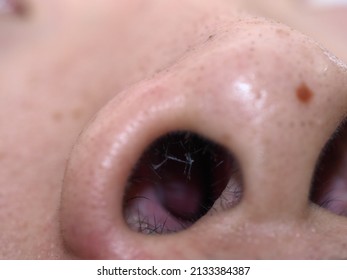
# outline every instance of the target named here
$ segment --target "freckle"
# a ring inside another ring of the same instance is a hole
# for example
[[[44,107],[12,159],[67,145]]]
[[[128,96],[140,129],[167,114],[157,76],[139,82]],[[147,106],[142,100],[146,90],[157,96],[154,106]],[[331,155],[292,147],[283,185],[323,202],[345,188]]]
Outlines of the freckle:
[[[311,120],[309,120],[308,123],[309,126],[312,127],[314,126],[314,122]]]
[[[71,115],[73,119],[77,120],[81,118],[83,113],[82,109],[80,108],[74,108],[76,109],[72,110]]]
[[[60,122],[62,120],[63,116],[61,112],[54,112],[52,115],[52,119],[57,122]]]
[[[216,35],[209,35],[208,40],[207,38],[208,41],[213,39],[215,36]]]
[[[296,95],[299,101],[306,104],[310,102],[313,96],[313,92],[309,89],[305,83],[303,83],[297,88],[296,93]]]
[[[225,142],[225,143],[230,142],[230,136],[227,134],[223,134],[222,137]]]
[[[5,2],[5,10],[9,9],[9,10],[17,15],[22,16],[27,16],[29,13],[30,12],[26,4],[21,3],[21,1],[7,1],[10,3],[6,4]],[[8,8],[6,7],[9,6]]]

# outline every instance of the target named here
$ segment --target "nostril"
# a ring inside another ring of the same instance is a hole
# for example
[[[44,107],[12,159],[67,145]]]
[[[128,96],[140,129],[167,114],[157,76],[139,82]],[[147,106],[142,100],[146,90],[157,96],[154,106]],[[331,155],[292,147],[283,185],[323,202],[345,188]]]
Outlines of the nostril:
[[[229,202],[223,205],[233,206],[240,201],[242,191],[238,163],[227,149],[195,133],[186,131],[175,131],[167,134],[154,141],[143,153],[136,164],[128,181],[123,202],[123,215],[130,228],[141,233],[152,234],[160,234],[180,231],[190,226],[212,209],[217,201],[222,199]],[[233,191],[225,190],[233,187]],[[235,184],[229,184],[232,180]]]
[[[311,201],[324,208],[338,215],[347,216],[347,122],[344,120],[332,136],[325,146],[320,156],[316,169],[311,192]]]

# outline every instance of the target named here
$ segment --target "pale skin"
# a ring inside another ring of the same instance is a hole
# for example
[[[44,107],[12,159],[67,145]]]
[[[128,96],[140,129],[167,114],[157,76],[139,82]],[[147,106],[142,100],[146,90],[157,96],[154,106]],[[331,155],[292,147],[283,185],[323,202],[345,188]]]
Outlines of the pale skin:
[[[347,61],[346,39],[331,18],[336,19],[334,10],[315,10],[291,1],[278,1],[278,6],[272,7],[264,1],[155,1],[134,0],[130,1],[97,0],[83,1],[27,0],[27,12],[18,16],[8,13],[0,16],[0,164],[0,259],[133,259],[137,258],[194,259],[308,259],[347,258],[347,218],[317,206],[309,200],[312,178],[320,152],[347,113],[347,69],[343,61]],[[131,231],[123,219],[122,200],[127,179],[132,168],[145,148],[160,135],[175,130],[190,130],[205,136],[229,149],[239,161],[243,176],[243,197],[236,206],[226,209],[216,206],[216,211],[203,217],[187,229],[174,234],[149,236]],[[327,24],[320,27],[322,16]]]

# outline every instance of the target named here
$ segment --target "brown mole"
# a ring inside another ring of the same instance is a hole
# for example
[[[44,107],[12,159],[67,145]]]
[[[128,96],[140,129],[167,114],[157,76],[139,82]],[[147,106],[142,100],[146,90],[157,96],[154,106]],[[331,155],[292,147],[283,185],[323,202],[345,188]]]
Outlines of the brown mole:
[[[53,112],[51,116],[53,120],[53,121],[58,122],[60,122],[62,120],[63,116],[64,115],[60,112]]]
[[[305,83],[301,83],[303,84],[300,84],[296,91],[296,95],[299,101],[306,104],[310,102],[313,96],[313,92],[309,89]]]

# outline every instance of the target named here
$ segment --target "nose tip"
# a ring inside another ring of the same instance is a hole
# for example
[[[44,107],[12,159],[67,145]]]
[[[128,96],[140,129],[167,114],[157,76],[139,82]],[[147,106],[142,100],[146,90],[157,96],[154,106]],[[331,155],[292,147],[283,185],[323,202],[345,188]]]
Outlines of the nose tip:
[[[294,237],[287,231],[288,225],[283,224],[284,219],[293,226],[296,220],[304,219],[309,211],[308,195],[311,179],[320,150],[335,128],[345,111],[345,97],[341,92],[346,88],[345,69],[319,47],[305,37],[280,25],[257,19],[247,19],[240,22],[232,22],[207,38],[206,42],[187,53],[177,64],[147,80],[117,95],[98,114],[80,136],[72,152],[65,175],[61,211],[62,230],[66,243],[77,256],[84,258],[235,258],[266,257],[265,249],[272,240],[279,242],[279,235],[290,240],[289,244],[299,242],[295,236],[303,234],[296,226]],[[244,193],[241,202],[235,207],[209,217],[204,217],[192,227],[180,233],[164,236],[144,236],[130,230],[123,218],[123,198],[128,179],[134,166],[147,146],[163,134],[179,130],[194,131],[222,145],[232,152],[241,165]],[[299,251],[283,249],[279,246],[266,256],[295,255]],[[276,230],[263,230],[267,225],[278,226]],[[207,242],[196,243],[196,236]],[[207,244],[214,244],[213,253]],[[337,95],[331,99],[331,91]]]

